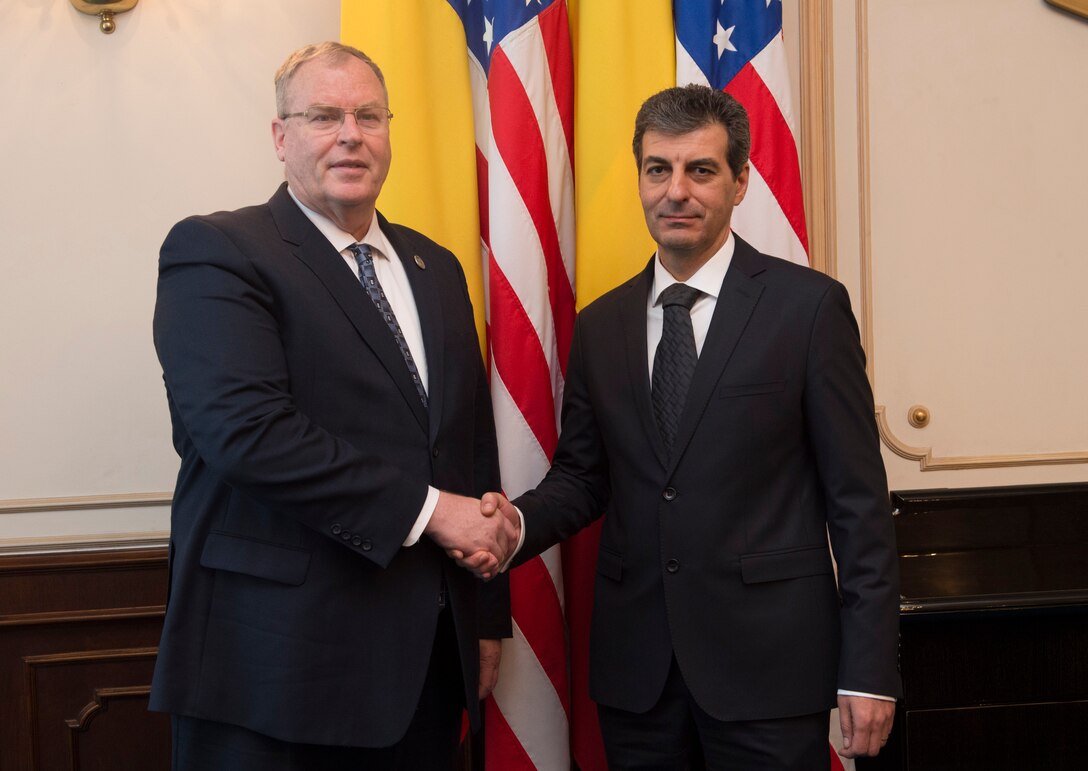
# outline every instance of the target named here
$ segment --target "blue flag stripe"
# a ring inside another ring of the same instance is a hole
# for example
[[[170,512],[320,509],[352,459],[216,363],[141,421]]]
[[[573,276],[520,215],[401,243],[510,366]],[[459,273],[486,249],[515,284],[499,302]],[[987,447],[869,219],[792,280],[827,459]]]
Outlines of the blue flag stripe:
[[[527,3],[523,0],[447,0],[459,16],[465,29],[467,46],[483,67],[486,74],[490,69],[490,55],[506,36],[522,27],[557,0],[531,0]],[[489,46],[484,36],[489,36],[491,41]]]
[[[782,8],[779,0],[730,0],[674,0],[673,5],[676,33],[677,38],[707,79],[711,86],[717,89],[723,89],[747,63],[764,48],[782,29]],[[713,40],[716,33],[722,40],[722,48]],[[736,51],[728,50],[726,42]]]

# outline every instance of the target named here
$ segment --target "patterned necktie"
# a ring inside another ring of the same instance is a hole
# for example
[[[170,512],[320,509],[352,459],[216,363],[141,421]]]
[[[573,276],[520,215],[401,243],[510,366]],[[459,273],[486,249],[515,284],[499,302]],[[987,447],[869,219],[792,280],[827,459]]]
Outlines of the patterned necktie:
[[[652,400],[655,418],[668,453],[671,457],[681,414],[698,359],[690,314],[690,310],[701,291],[679,282],[666,288],[661,295],[664,319],[661,339],[656,350],[652,374]]]
[[[427,395],[422,383],[417,366],[399,324],[376,275],[370,246],[366,244],[354,244],[349,247],[355,257],[358,267],[360,281],[372,301],[386,322],[403,357],[424,407],[428,405]]]

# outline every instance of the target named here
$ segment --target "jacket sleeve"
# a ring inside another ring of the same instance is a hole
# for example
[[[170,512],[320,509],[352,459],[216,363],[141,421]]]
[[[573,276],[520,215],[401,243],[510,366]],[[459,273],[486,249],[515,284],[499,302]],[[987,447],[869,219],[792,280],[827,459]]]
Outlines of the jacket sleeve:
[[[804,397],[804,415],[826,500],[828,531],[837,566],[842,606],[840,615],[842,639],[839,667],[839,689],[899,697],[901,689],[897,668],[899,581],[897,556],[888,490],[875,422],[873,398],[865,370],[865,358],[845,287],[836,282],[830,285],[818,307],[810,341]]]

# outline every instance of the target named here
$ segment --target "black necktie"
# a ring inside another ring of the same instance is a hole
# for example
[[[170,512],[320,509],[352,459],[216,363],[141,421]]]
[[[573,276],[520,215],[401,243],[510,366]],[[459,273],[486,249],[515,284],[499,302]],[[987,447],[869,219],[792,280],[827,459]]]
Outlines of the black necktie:
[[[370,246],[366,244],[353,244],[349,248],[354,255],[358,266],[360,282],[387,324],[404,359],[422,403],[426,407],[428,403],[427,395],[422,383],[417,366],[399,324],[377,277],[373,263],[373,258]]]
[[[690,310],[701,291],[681,283],[676,283],[665,289],[660,296],[664,315],[661,339],[656,350],[652,373],[652,400],[655,417],[661,436],[668,452],[671,457],[681,414],[698,359],[690,314]]]

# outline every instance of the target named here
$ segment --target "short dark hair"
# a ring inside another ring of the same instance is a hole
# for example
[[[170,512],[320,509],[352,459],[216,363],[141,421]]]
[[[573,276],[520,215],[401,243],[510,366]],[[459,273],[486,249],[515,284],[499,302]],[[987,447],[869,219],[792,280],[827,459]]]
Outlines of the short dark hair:
[[[722,125],[727,134],[726,161],[734,177],[739,175],[748,161],[751,144],[749,121],[744,107],[728,93],[702,85],[691,84],[665,89],[648,98],[642,105],[636,117],[632,147],[638,166],[641,170],[643,137],[648,130],[675,136],[685,134],[716,123]]]

